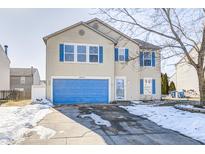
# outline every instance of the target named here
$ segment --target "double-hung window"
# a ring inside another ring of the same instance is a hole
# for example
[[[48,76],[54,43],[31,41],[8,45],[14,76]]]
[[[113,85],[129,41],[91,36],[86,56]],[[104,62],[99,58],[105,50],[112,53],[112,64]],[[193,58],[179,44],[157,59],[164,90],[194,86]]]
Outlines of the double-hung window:
[[[103,46],[96,45],[92,44],[91,45],[87,44],[78,44],[74,43],[70,44],[70,43],[68,44],[60,44],[59,47],[59,61],[62,62],[80,63],[103,63]]]
[[[119,61],[124,62],[125,60],[125,49],[123,48],[119,48],[118,51],[119,49],[118,53],[119,51],[119,55],[118,56],[120,57],[118,57]]]
[[[144,52],[144,66],[152,66],[152,57],[151,52]]]
[[[144,81],[144,94],[147,95],[151,95],[152,93],[152,79],[148,78],[145,78]]]
[[[73,62],[74,60],[74,45],[65,45],[65,61]]]
[[[84,45],[77,45],[77,61],[80,62],[86,62],[86,46]]]
[[[89,62],[94,63],[98,63],[99,59],[99,54],[98,49],[99,51],[98,46],[89,46]]]
[[[151,78],[143,78],[145,79],[140,79],[140,94],[149,95],[155,95],[156,93],[156,80]]]

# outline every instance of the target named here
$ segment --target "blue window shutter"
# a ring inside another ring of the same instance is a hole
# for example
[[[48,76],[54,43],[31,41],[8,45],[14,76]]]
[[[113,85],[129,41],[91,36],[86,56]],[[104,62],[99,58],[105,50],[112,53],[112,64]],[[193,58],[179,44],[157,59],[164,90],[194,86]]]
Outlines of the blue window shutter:
[[[140,79],[140,94],[144,94],[144,80],[142,79]]]
[[[115,61],[118,61],[118,48],[115,48]]]
[[[103,63],[103,47],[101,45],[99,48],[99,62],[102,63]]]
[[[129,59],[129,49],[127,47],[125,50],[125,61],[128,61]]]
[[[152,52],[152,66],[155,67],[155,58],[156,60],[155,56],[155,52]]]
[[[62,63],[64,60],[64,44],[60,44],[59,47],[59,59]]]
[[[140,66],[143,66],[143,60],[144,62],[143,57],[143,52],[140,52]]]
[[[155,79],[152,79],[152,94],[156,94],[156,84]]]

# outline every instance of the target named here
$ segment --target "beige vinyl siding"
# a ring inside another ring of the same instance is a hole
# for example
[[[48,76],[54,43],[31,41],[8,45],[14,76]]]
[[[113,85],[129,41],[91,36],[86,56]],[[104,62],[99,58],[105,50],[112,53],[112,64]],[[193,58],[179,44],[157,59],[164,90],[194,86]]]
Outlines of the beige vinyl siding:
[[[154,67],[140,67],[139,62],[139,52],[140,50],[139,45],[127,38],[114,31],[97,21],[92,21],[89,25],[95,27],[92,25],[98,24],[98,30],[104,33],[110,37],[116,39],[114,40],[118,40],[116,47],[123,48],[128,48],[129,50],[129,57],[134,58],[134,60],[127,62],[129,63],[115,62],[115,76],[125,76],[126,78],[126,86],[127,99],[130,100],[136,100],[157,99],[161,99],[161,67],[160,50],[156,51],[156,66]],[[151,96],[140,95],[140,79],[144,79],[142,78],[152,78],[156,80],[156,94]],[[154,50],[145,50],[151,52]]]
[[[91,27],[95,23],[99,24],[97,30],[114,39],[117,40],[117,44],[115,44],[110,40],[83,25],[79,25],[52,37],[48,38],[46,48],[46,81],[47,86],[46,90],[47,98],[51,99],[51,78],[54,76],[76,76],[81,78],[89,76],[96,77],[109,77],[111,80],[111,92],[110,90],[111,97],[111,101],[115,100],[115,77],[125,77],[126,81],[125,85],[126,93],[126,100],[155,99],[161,99],[161,81],[160,58],[160,51],[156,51],[156,56],[157,58],[155,67],[139,67],[139,53],[140,49],[138,44],[124,36],[114,31],[109,28],[98,22],[94,21],[89,24]],[[66,43],[89,44],[95,44],[103,46],[103,63],[101,64],[77,63],[61,62],[59,60],[59,43]],[[156,80],[156,95],[149,96],[140,95],[140,78],[152,78]],[[115,62],[114,57],[114,50],[115,46],[121,48],[129,48],[129,57],[135,58],[134,60],[127,62]],[[79,30],[84,30],[85,32],[84,36],[79,35]]]
[[[47,51],[46,58],[46,69],[47,91],[47,97],[51,99],[51,77],[54,76],[78,76],[83,78],[84,77],[89,76],[110,77],[111,79],[111,101],[114,100],[114,62],[113,64],[114,58],[114,46],[113,42],[100,35],[86,27],[82,25],[79,26],[71,29],[47,40],[47,44],[46,51]],[[59,44],[61,43],[70,43],[89,44],[93,44],[103,46],[103,63],[101,64],[78,63],[59,62]],[[85,32],[86,33],[82,36],[78,34],[80,30],[84,30]]]

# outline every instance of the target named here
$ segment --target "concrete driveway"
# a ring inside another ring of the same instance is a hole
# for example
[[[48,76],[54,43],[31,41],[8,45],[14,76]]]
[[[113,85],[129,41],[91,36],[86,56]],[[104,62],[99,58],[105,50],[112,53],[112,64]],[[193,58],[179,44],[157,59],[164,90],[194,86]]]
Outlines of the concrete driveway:
[[[66,106],[56,107],[53,112],[46,116],[39,124],[40,125],[45,127],[50,128],[56,131],[55,135],[49,139],[39,139],[39,136],[36,134],[31,134],[22,142],[19,144],[81,144],[109,144],[128,145],[132,144],[139,145],[143,144],[150,145],[166,144],[177,145],[184,145],[201,144],[200,142],[185,136],[181,134],[171,130],[165,129],[150,121],[144,118],[137,116],[131,114],[116,105],[83,105],[81,106]],[[100,116],[104,119],[109,121],[112,126],[110,127],[96,125],[91,118],[81,118],[80,114],[81,115],[89,114],[90,113],[94,113]]]

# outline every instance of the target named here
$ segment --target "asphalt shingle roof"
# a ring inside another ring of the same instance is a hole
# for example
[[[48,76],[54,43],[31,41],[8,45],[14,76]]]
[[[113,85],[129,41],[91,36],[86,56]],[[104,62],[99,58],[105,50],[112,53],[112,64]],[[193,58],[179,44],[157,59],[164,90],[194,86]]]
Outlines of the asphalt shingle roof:
[[[133,39],[140,44],[140,48],[143,49],[162,49],[160,47],[152,44],[138,39]]]
[[[33,68],[10,68],[10,76],[30,76],[35,72],[38,70],[35,68],[31,69]]]

